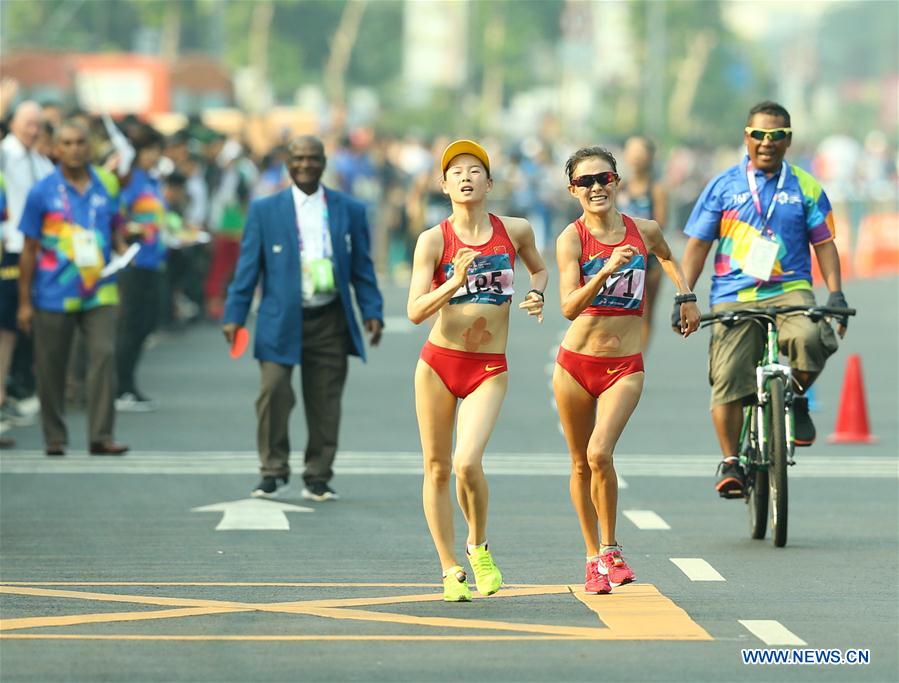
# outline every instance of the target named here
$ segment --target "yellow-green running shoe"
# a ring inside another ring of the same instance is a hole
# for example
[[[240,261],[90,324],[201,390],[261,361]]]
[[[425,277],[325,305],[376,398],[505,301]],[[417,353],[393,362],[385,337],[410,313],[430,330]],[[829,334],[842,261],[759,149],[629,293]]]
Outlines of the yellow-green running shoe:
[[[472,600],[472,595],[467,583],[467,576],[463,568],[457,565],[447,570],[443,577],[444,594],[443,599],[446,602],[468,602]]]
[[[477,589],[480,594],[487,596],[494,594],[499,590],[502,584],[502,576],[500,571],[495,564],[491,554],[487,548],[486,543],[482,546],[479,546],[470,551],[467,551],[468,559],[474,573]]]

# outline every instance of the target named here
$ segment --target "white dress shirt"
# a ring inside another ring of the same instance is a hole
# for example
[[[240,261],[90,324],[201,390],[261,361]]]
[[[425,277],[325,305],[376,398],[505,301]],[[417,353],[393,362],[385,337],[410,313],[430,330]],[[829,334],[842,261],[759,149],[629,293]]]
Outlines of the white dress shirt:
[[[294,184],[291,189],[296,213],[296,220],[298,228],[298,239],[300,246],[300,263],[325,258],[333,260],[333,249],[329,227],[326,223],[326,203],[324,189],[321,184],[312,195],[307,195]],[[321,306],[332,302],[337,296],[336,292],[323,294],[315,293],[308,297],[304,295],[303,304],[304,308]]]
[[[0,170],[3,174],[6,189],[8,220],[3,223],[2,234],[5,252],[14,253],[21,253],[24,246],[24,235],[19,231],[18,226],[26,201],[28,193],[34,184],[51,173],[54,168],[52,163],[45,157],[32,150],[28,150],[14,134],[10,133],[0,143]]]

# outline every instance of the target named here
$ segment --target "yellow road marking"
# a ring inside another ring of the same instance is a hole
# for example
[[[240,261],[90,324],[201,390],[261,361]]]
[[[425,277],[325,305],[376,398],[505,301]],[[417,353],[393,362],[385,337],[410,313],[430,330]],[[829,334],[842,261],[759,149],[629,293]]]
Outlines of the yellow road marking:
[[[609,629],[622,639],[647,640],[714,640],[709,634],[691,619],[685,611],[650,584],[631,584],[616,588],[614,593],[607,595],[590,595],[583,592],[583,588],[579,586],[569,587],[576,597],[599,616]]]
[[[53,597],[108,602],[118,602],[164,606],[191,607],[232,607],[240,608],[249,607],[256,608],[251,603],[189,598],[175,598],[160,596],[147,596],[110,593],[98,593],[83,591],[71,591],[21,587],[9,587],[0,585],[0,593],[26,595],[40,597]]]
[[[7,586],[131,586],[194,587],[316,587],[335,588],[350,587],[355,588],[380,587],[397,588],[420,587],[432,588],[442,586],[438,582],[426,583],[339,583],[317,582],[149,582],[145,581],[137,582],[93,581],[88,582],[66,581],[44,582],[14,581],[1,581],[0,585]]]
[[[68,626],[92,623],[108,623],[124,621],[137,621],[228,613],[243,611],[253,611],[249,609],[241,610],[222,608],[187,608],[183,609],[160,610],[133,612],[121,612],[45,617],[31,617],[7,619],[0,620],[0,631],[8,630],[57,626]]]
[[[293,605],[313,608],[354,607],[423,602],[442,602],[442,593],[434,591],[430,593],[395,596],[330,599],[269,604],[270,607],[286,608]],[[568,586],[562,585],[537,585],[520,587],[510,586],[504,586],[500,592],[490,596],[491,601],[498,598],[510,598],[537,595],[565,594],[570,592]],[[488,599],[475,593],[474,600]]]
[[[309,612],[318,616],[342,619],[395,623],[409,625],[475,630],[495,630],[525,633],[571,636],[594,639],[607,639],[609,629],[597,628],[560,626],[445,617],[422,617],[411,615],[368,611],[352,609],[317,609]]]
[[[595,640],[592,638],[557,636],[539,636],[517,635],[512,636],[492,635],[464,635],[460,636],[448,635],[431,636],[411,635],[283,635],[249,635],[245,636],[231,635],[117,635],[41,634],[10,633],[2,635],[2,639],[31,640],[103,640],[126,641],[192,641],[196,642],[211,641],[295,642],[300,641],[411,641],[415,642],[428,641],[462,641],[470,643],[474,640],[481,641],[580,641]]]
[[[557,585],[509,585],[489,599],[497,599],[572,593],[599,617],[605,626],[590,627],[511,622],[443,616],[422,616],[354,609],[365,606],[393,605],[442,601],[439,593],[310,600],[264,603],[108,593],[35,587],[40,586],[102,586],[284,587],[370,588],[377,587],[435,588],[434,584],[231,583],[172,582],[164,583],[112,582],[42,582],[38,584],[3,582],[0,586],[0,594],[162,606],[170,609],[130,612],[28,617],[0,620],[0,639],[180,640],[291,640],[300,641],[323,640],[468,640],[712,640],[711,636],[690,618],[688,614],[650,584],[638,584],[621,587],[612,595],[597,596],[585,595],[579,586]],[[395,635],[180,635],[9,633],[13,630],[225,614],[248,611],[295,614],[331,619],[400,624],[413,627],[512,632],[517,635]]]

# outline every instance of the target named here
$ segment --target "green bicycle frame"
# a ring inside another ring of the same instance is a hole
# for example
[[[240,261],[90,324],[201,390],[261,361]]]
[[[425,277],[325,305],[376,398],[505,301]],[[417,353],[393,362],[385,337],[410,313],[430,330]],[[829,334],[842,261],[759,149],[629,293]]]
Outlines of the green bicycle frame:
[[[767,323],[767,337],[765,354],[756,367],[756,403],[744,408],[744,416],[739,443],[744,445],[740,455],[741,463],[745,466],[749,464],[766,468],[770,465],[767,445],[770,425],[766,415],[766,408],[770,400],[769,383],[772,378],[778,376],[784,379],[785,402],[786,410],[785,421],[788,457],[791,465],[794,452],[794,427],[791,407],[793,394],[792,387],[792,370],[789,365],[785,365],[779,362],[779,345],[776,325],[770,319]],[[752,424],[753,410],[756,418],[756,433],[753,435]],[[745,447],[748,438],[749,450]]]

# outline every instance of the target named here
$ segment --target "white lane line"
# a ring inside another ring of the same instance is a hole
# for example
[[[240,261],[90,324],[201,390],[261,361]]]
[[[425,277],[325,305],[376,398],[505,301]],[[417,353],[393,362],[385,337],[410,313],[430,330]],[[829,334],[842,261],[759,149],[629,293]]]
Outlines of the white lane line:
[[[790,631],[779,622],[775,620],[738,620],[738,622],[767,645],[795,645],[799,646],[806,645],[806,642]]]
[[[133,451],[122,458],[98,458],[79,451],[71,452],[62,458],[47,458],[42,451],[0,451],[0,474],[58,474],[100,473],[195,474],[238,474],[255,472],[258,466],[258,455],[251,451],[194,452]],[[709,478],[713,470],[708,464],[721,456],[615,454],[615,469],[629,480],[633,477]],[[803,463],[791,469],[790,477],[800,479],[839,478],[899,479],[899,460],[895,457],[861,457],[846,465],[836,464],[830,456],[803,455]],[[336,464],[341,473],[400,474],[421,474],[421,452],[339,451]],[[490,451],[485,458],[485,465],[500,473],[526,472],[541,475],[568,475],[570,471],[568,452],[542,453]]]
[[[638,529],[649,530],[667,530],[671,527],[657,514],[650,510],[624,510],[623,513]]]
[[[706,560],[699,558],[670,558],[670,561],[676,565],[691,581],[725,581],[726,579],[713,567]]]

